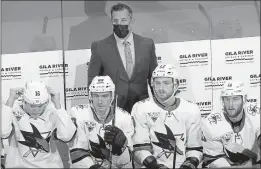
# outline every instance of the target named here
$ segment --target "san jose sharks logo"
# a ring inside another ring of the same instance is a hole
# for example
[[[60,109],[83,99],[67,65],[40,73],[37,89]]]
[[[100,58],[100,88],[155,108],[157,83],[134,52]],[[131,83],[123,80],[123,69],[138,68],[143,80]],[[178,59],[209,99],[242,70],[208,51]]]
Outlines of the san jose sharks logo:
[[[252,104],[248,106],[247,109],[247,113],[253,116],[258,115],[256,114],[260,114],[260,108],[257,107],[257,105],[252,105]]]
[[[159,112],[149,112],[148,114],[149,116],[152,120],[154,122],[158,119],[159,115]]]
[[[17,111],[13,112],[13,113],[17,120],[18,121],[23,117],[24,113],[22,112]]]
[[[86,127],[87,127],[89,132],[91,132],[94,128],[96,125],[96,123],[91,121],[86,121],[88,122],[85,122]]]
[[[35,157],[39,152],[44,153],[48,153],[50,150],[50,146],[49,144],[51,136],[50,137],[51,131],[48,132],[40,133],[36,127],[31,123],[30,124],[33,130],[33,132],[21,131],[21,132],[23,136],[25,141],[18,141],[19,143],[28,147],[29,147],[29,149],[23,156],[23,157],[27,157],[31,154]],[[43,137],[44,135],[45,137],[45,138]]]
[[[96,158],[96,162],[100,164],[101,165],[104,161],[105,160],[106,160],[111,163],[110,160],[110,150],[106,147],[106,143],[105,142],[102,138],[102,137],[97,134],[99,141],[99,143],[92,142],[90,139],[90,144],[91,150],[90,152],[92,156]]]
[[[218,113],[214,113],[216,114],[211,114],[209,118],[208,119],[211,125],[213,123],[216,124],[217,124],[218,121],[221,121],[221,115]]]
[[[155,134],[159,142],[151,142],[154,144],[161,148],[162,148],[162,152],[156,156],[159,158],[163,155],[165,155],[166,158],[170,158],[168,157],[172,154],[174,154],[174,148],[176,148],[176,152],[181,155],[183,155],[183,151],[180,150],[178,146],[177,148],[176,141],[176,139],[174,135],[170,129],[166,124],[165,126],[167,133],[167,134],[160,133],[155,131]],[[176,136],[180,136],[180,137],[184,142],[183,134],[179,134]]]

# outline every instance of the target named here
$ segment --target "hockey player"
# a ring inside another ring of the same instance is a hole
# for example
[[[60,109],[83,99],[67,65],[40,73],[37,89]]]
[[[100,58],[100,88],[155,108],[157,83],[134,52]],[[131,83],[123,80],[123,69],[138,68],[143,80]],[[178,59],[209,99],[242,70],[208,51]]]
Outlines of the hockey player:
[[[244,91],[244,83],[234,81],[230,81],[225,83],[221,93],[222,111],[217,113],[212,113],[207,116],[206,119],[202,120],[202,140],[204,156],[203,161],[203,167],[207,167],[214,168],[245,165],[246,166],[252,165],[252,162],[255,163],[257,159],[257,152],[261,153],[260,152],[260,117],[259,108],[255,105],[245,103],[246,98],[246,94]]]
[[[176,69],[171,65],[158,65],[152,75],[151,83],[153,87],[154,97],[136,103],[133,108],[131,114],[134,118],[135,122],[135,133],[133,137],[134,159],[137,162],[136,167],[140,164],[144,167],[153,169],[164,168],[196,168],[201,160],[202,156],[202,150],[200,138],[200,124],[201,116],[200,111],[197,105],[180,98],[175,97],[175,94],[179,86],[179,78]]]
[[[130,154],[132,149],[132,142],[131,138],[134,132],[134,126],[130,114],[122,109],[116,106],[115,85],[109,76],[96,76],[91,83],[89,89],[89,104],[85,105],[81,105],[71,108],[69,113],[74,120],[77,126],[77,134],[71,145],[69,145],[70,149],[70,155],[72,162],[71,168],[120,168],[124,167],[129,168],[131,167],[131,158]]]
[[[4,147],[1,139],[1,169],[5,169],[5,154]]]
[[[62,160],[53,141],[54,138],[66,142],[70,141],[76,133],[76,128],[70,117],[67,113],[65,109],[61,107],[60,100],[60,95],[52,89],[41,82],[30,82],[26,84],[25,88],[17,88],[11,89],[9,98],[2,110],[2,139],[10,139],[10,144],[6,153],[6,168],[62,168],[63,166]],[[21,103],[15,102],[20,96],[24,99]]]

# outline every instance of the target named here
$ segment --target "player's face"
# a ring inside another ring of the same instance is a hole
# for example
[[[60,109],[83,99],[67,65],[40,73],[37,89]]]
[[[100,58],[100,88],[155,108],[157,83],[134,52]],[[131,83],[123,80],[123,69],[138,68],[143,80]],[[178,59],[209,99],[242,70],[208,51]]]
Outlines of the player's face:
[[[34,117],[36,117],[42,114],[45,110],[47,106],[47,103],[36,105],[27,103],[26,101],[24,104],[24,110],[29,114]]]
[[[132,18],[129,13],[127,9],[123,9],[122,11],[113,11],[112,13],[111,20],[113,24],[117,24],[118,26],[118,24],[123,25],[130,25],[132,22]]]
[[[174,83],[172,78],[164,77],[157,77],[159,78],[154,78],[153,85],[154,85],[154,89],[159,100],[162,101],[166,100],[173,94],[174,90]]]
[[[95,109],[99,114],[97,115],[103,115],[101,116],[105,115],[106,111],[110,105],[111,103],[112,97],[112,93],[110,92],[94,92],[96,93],[92,93],[93,104]]]
[[[238,116],[242,110],[243,106],[243,97],[239,95],[235,95],[237,96],[224,96],[223,99],[224,104],[224,108],[226,112],[230,117],[234,118]]]

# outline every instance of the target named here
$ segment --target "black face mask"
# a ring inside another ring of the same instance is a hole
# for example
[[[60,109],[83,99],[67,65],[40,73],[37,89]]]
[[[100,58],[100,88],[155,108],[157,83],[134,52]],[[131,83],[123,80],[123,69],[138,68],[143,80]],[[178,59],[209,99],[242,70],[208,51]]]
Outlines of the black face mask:
[[[125,38],[128,34],[129,32],[128,25],[118,25],[114,24],[113,27],[113,32],[120,38]]]

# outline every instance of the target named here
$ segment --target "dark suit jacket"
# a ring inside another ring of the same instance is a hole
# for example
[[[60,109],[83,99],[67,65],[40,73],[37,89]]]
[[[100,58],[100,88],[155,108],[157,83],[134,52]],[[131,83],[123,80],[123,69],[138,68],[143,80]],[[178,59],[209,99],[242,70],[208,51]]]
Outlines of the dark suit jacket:
[[[135,63],[134,68],[131,79],[129,79],[121,59],[116,42],[114,35],[112,34],[108,37],[102,40],[98,41],[92,43],[91,48],[92,53],[89,65],[88,74],[88,86],[89,86],[93,78],[98,75],[106,75],[110,76],[114,83],[116,87],[116,93],[118,96],[118,106],[126,110],[130,113],[132,107],[136,102],[144,99],[148,97],[148,85],[147,80],[149,80],[149,85],[153,70],[157,67],[157,61],[155,51],[155,45],[152,39],[140,36],[134,33],[133,34],[135,53]]]

